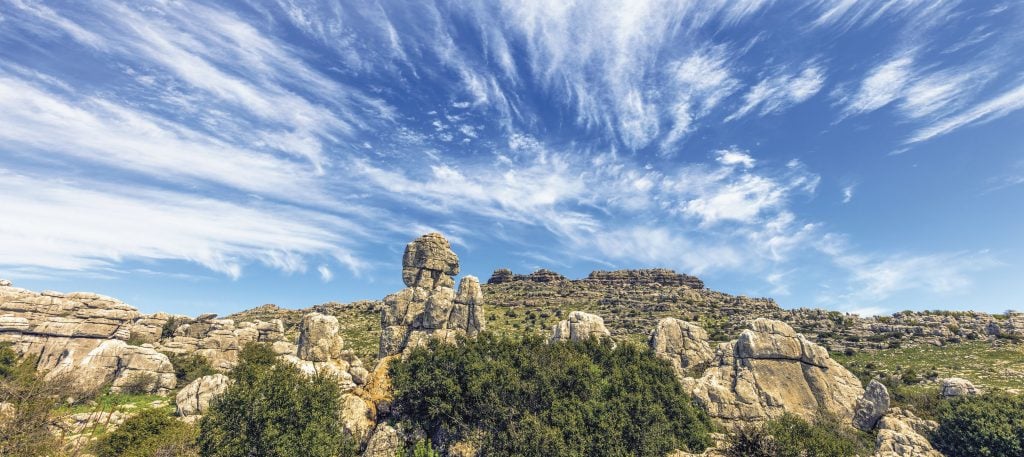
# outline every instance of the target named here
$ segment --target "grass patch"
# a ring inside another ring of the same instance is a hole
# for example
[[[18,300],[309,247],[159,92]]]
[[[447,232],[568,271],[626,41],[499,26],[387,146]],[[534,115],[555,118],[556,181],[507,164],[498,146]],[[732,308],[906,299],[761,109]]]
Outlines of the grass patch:
[[[863,377],[881,377],[894,375],[899,376],[911,369],[924,379],[935,374],[938,378],[959,377],[967,379],[982,388],[1013,391],[1020,391],[1024,383],[1024,344],[1019,343],[994,346],[987,342],[966,342],[941,346],[923,345],[911,347],[871,351],[860,351],[852,355],[831,354],[837,361]]]

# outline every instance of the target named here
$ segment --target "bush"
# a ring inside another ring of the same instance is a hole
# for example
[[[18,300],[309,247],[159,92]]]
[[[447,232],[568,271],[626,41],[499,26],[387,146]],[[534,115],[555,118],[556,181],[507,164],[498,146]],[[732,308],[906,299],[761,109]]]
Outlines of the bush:
[[[204,376],[215,374],[216,372],[205,357],[195,354],[181,354],[165,353],[174,367],[177,380],[177,385],[182,386],[186,385],[194,380]]]
[[[197,430],[193,426],[177,420],[164,411],[155,409],[147,409],[128,419],[117,429],[101,438],[96,445],[96,453],[98,457],[136,457],[173,456],[177,457],[198,456],[196,445]]]
[[[340,419],[340,387],[336,379],[322,374],[307,377],[291,364],[274,360],[272,351],[264,344],[249,344],[241,352],[239,364],[231,374],[235,381],[222,395],[213,400],[208,411],[201,421],[198,442],[202,456],[223,457],[262,455],[284,457],[356,456],[357,446],[344,432]]]
[[[0,348],[0,403],[10,404],[10,409],[1,413],[4,417],[0,418],[0,456],[16,456],[53,455],[60,447],[60,442],[50,430],[49,425],[55,418],[53,412],[67,393],[71,390],[71,380],[67,377],[44,379],[35,371],[36,360],[26,359],[18,362],[16,353],[8,347],[4,346]]]
[[[473,340],[461,339],[457,347],[434,341],[426,348],[415,349],[405,361],[395,361],[390,368],[394,393],[393,412],[400,418],[423,427],[438,445],[472,437],[484,455],[548,456],[617,455],[663,456],[674,449],[701,451],[710,444],[708,417],[682,390],[669,364],[630,344],[613,349],[610,343],[594,341],[547,344],[540,336],[500,337],[486,332]]]
[[[119,387],[119,391],[123,393],[135,395],[149,393],[153,391],[157,383],[156,374],[139,372],[132,374],[124,384]]]
[[[751,425],[741,426],[731,432],[725,452],[728,457],[846,457],[856,455],[872,455],[874,446],[870,435],[854,430],[848,425],[834,417],[827,415],[820,415],[811,423],[797,416],[787,413],[777,419],[768,421],[762,425]]]
[[[959,398],[945,404],[938,410],[939,425],[932,437],[932,441],[936,448],[947,455],[989,457],[1004,457],[1024,455],[1024,396],[1012,396],[1000,393],[992,393],[985,395]]]

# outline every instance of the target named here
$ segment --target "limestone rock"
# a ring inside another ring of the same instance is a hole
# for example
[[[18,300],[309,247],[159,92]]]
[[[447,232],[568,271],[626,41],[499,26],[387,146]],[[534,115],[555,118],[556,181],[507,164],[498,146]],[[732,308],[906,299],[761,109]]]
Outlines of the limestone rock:
[[[935,450],[927,439],[923,435],[919,425],[915,427],[917,423],[926,422],[919,419],[909,411],[894,407],[890,412],[881,418],[877,425],[878,433],[876,437],[876,450],[875,457],[943,457],[941,453]]]
[[[965,396],[972,396],[978,394],[978,389],[967,379],[953,377],[940,380],[941,388],[941,395],[946,398]]]
[[[473,275],[462,278],[457,291],[453,289],[454,281],[451,275],[458,273],[458,260],[448,243],[441,235],[434,233],[419,238],[408,245],[403,260],[403,279],[409,287],[386,297],[381,312],[381,333],[378,357],[406,352],[411,349],[425,344],[434,338],[453,343],[459,335],[474,336],[484,329],[483,296],[479,281]]]
[[[843,417],[852,417],[855,401],[864,393],[860,381],[851,373],[829,357],[825,349],[808,341],[785,323],[758,318],[750,323],[750,328],[743,331],[737,340],[719,345],[711,367],[700,378],[684,384],[713,417],[726,422],[739,421],[760,421],[778,417],[788,412],[810,420],[820,409]]]
[[[604,271],[594,271],[590,273],[586,280],[606,284],[622,286],[631,285],[685,286],[695,289],[704,289],[704,284],[700,279],[692,276],[677,273],[669,269],[634,269],[630,270]]]
[[[121,340],[110,339],[102,342],[95,348],[79,359],[70,351],[60,360],[48,376],[70,375],[78,388],[84,391],[93,390],[109,382],[112,391],[117,392],[129,386],[138,387],[147,392],[165,394],[176,386],[176,378],[174,368],[167,357],[150,347],[132,346]]]
[[[218,373],[213,375],[204,376],[196,379],[187,385],[179,391],[175,398],[178,416],[189,416],[200,415],[206,411],[209,406],[210,402],[213,398],[222,394],[230,385],[230,378],[223,374]]]
[[[692,369],[698,368],[708,363],[714,358],[714,354],[708,342],[708,336],[705,330],[698,325],[673,318],[664,318],[658,322],[657,326],[652,332],[649,339],[649,345],[655,355],[670,362],[678,377],[686,377]]]
[[[345,393],[341,397],[342,407],[341,420],[345,432],[352,436],[360,443],[365,443],[375,426],[376,411],[373,403],[364,399],[359,396],[352,393]]]
[[[343,341],[339,333],[340,326],[336,317],[317,313],[309,313],[303,317],[298,344],[298,357],[304,360],[316,362],[324,362],[339,358],[343,349]]]
[[[610,337],[610,331],[605,327],[603,319],[599,316],[579,311],[573,311],[569,315],[567,320],[563,320],[554,326],[552,331],[551,342],[566,341],[576,341],[589,339],[590,337],[601,339]]]
[[[445,277],[449,279],[459,273],[458,258],[452,250],[449,242],[440,233],[431,233],[422,236],[407,245],[403,258],[403,281],[407,287],[419,287],[432,288],[446,285]]]
[[[888,411],[890,404],[890,397],[887,388],[881,383],[876,380],[872,380],[865,389],[864,395],[859,398],[855,405],[853,420],[854,426],[864,431],[872,431],[881,417]]]
[[[172,337],[163,339],[156,345],[158,350],[175,354],[197,354],[207,359],[213,368],[219,371],[227,371],[236,366],[239,352],[246,344],[260,341],[259,323],[237,323],[231,319],[216,319],[214,314],[206,314],[188,323],[183,324],[177,327]]]
[[[393,457],[399,455],[403,455],[405,444],[405,439],[399,431],[387,423],[379,423],[373,431],[364,451],[361,457]]]

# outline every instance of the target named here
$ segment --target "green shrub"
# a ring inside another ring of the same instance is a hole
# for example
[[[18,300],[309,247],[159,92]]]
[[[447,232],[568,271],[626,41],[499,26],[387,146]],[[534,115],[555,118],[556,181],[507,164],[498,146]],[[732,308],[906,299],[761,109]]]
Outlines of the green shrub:
[[[275,361],[265,344],[249,344],[242,350],[238,367],[231,373],[236,382],[221,396],[214,399],[201,422],[198,442],[202,456],[221,457],[250,456],[302,457],[355,456],[357,451],[356,443],[344,432],[340,419],[341,406],[340,399],[341,392],[337,379],[321,374],[310,377],[303,375],[294,365]]]
[[[174,367],[178,385],[183,386],[201,377],[209,375],[215,374],[216,372],[205,357],[195,354],[181,354],[165,353]]]
[[[613,349],[610,343],[594,341],[548,344],[539,336],[526,336],[521,339],[484,333],[474,340],[461,339],[457,346],[432,341],[428,348],[415,349],[404,361],[395,361],[390,368],[394,393],[393,412],[401,419],[424,427],[430,436],[448,442],[471,437],[485,455],[547,456],[618,455],[663,456],[673,449],[700,451],[710,445],[708,417],[682,390],[670,366],[643,349],[627,344]]]
[[[999,457],[1024,456],[1024,396],[1015,396],[999,393],[992,393],[984,395],[960,398],[947,403],[938,410],[939,424],[932,437],[932,441],[936,448],[947,455],[960,456]]]
[[[416,442],[413,446],[406,450],[405,457],[441,457],[440,453],[434,450],[430,441],[424,439]]]
[[[812,423],[787,413],[777,419],[768,421],[762,425],[751,425],[741,426],[731,432],[725,452],[728,457],[847,457],[857,455],[871,455],[873,451],[873,441],[869,435],[855,430],[848,425],[834,417],[827,415],[819,415]]]
[[[64,396],[71,390],[71,378],[59,376],[48,380],[43,378],[35,371],[36,360],[26,359],[19,362],[16,354],[12,357],[13,351],[7,352],[11,348],[5,347],[0,352],[0,403],[7,403],[11,409],[3,413],[6,417],[0,420],[0,456],[20,456],[53,455],[60,447],[60,442],[50,430],[50,424],[55,418],[54,412]]]
[[[101,457],[148,457],[165,455],[179,457],[198,456],[196,445],[197,432],[194,426],[179,421],[165,411],[153,409],[147,409],[128,419],[118,428],[102,437],[96,445],[96,456]]]
[[[157,383],[156,375],[151,373],[138,372],[138,373],[131,374],[127,381],[119,387],[120,392],[133,395],[143,394],[152,392]]]

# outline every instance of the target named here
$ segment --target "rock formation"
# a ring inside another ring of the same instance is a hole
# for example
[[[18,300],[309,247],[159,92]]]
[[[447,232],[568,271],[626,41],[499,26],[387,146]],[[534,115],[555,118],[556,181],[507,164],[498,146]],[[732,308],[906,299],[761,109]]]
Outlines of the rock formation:
[[[405,438],[397,429],[386,423],[381,423],[376,426],[371,436],[361,457],[393,457],[398,455],[402,455],[405,450]]]
[[[157,346],[160,351],[176,354],[197,354],[207,359],[215,369],[222,371],[230,370],[237,363],[238,353],[246,344],[254,342],[272,342],[283,338],[283,325],[280,320],[268,322],[236,322],[231,319],[214,319],[215,315],[205,315],[178,326],[174,331],[172,337],[161,340]]]
[[[379,350],[379,357],[400,353],[424,344],[432,338],[451,341],[459,334],[474,336],[484,328],[483,295],[477,278],[468,275],[460,281],[458,291],[453,290],[455,276],[459,271],[458,259],[445,238],[438,233],[431,233],[417,239],[407,245],[403,258],[403,280],[407,288],[385,297],[381,315],[381,334]]]
[[[574,341],[585,340],[593,337],[599,339],[610,338],[610,331],[605,327],[603,319],[599,316],[578,311],[573,311],[569,315],[567,320],[563,320],[554,326],[552,331],[551,342],[566,341]]]
[[[113,339],[103,341],[81,358],[77,358],[69,351],[46,376],[71,376],[77,388],[83,391],[93,391],[110,382],[112,392],[117,392],[128,389],[163,394],[167,393],[176,386],[175,370],[166,355],[159,353],[150,345],[136,346],[128,345],[125,341]]]
[[[875,457],[943,457],[941,453],[935,450],[925,436],[928,432],[937,426],[934,422],[922,420],[913,415],[910,411],[899,408],[894,408],[882,417],[877,426],[876,447]]]
[[[565,276],[547,269],[540,269],[532,273],[526,275],[520,274],[515,274],[510,270],[502,268],[494,271],[486,284],[499,284],[517,281],[523,281],[541,283],[546,283],[558,281],[564,281],[568,279]]]
[[[203,414],[208,408],[211,400],[215,397],[221,395],[230,385],[230,380],[226,375],[218,373],[213,375],[204,376],[196,379],[184,387],[176,394],[175,399],[178,416],[194,416]]]
[[[719,345],[711,367],[698,379],[684,379],[684,383],[711,416],[725,422],[742,421],[758,421],[778,417],[787,412],[809,419],[821,410],[835,414],[840,417],[852,417],[855,402],[863,392],[860,382],[854,375],[829,357],[825,349],[808,341],[785,323],[764,319],[756,319],[750,323],[750,328],[743,331],[737,340]]]
[[[863,395],[857,401],[855,405],[853,420],[853,425],[863,431],[872,431],[881,417],[888,411],[890,404],[890,397],[887,388],[881,383],[876,380],[872,380],[867,386]]]
[[[698,370],[702,373],[707,364],[714,358],[714,354],[708,342],[708,336],[705,330],[697,325],[673,318],[664,318],[658,322],[657,326],[652,332],[649,339],[649,346],[656,356],[669,361],[680,378],[692,376],[691,372]]]
[[[940,390],[942,397],[948,398],[964,396],[971,396],[979,394],[978,390],[973,383],[968,380],[961,378],[952,377],[940,380],[941,389]]]
[[[684,286],[694,289],[703,289],[705,284],[697,277],[677,273],[669,269],[636,269],[632,270],[602,271],[592,271],[585,280],[599,283],[622,286],[623,285],[649,285],[672,286]]]
[[[294,351],[278,356],[283,360],[291,363],[307,374],[324,373],[338,377],[342,388],[349,389],[365,382],[368,372],[353,351],[344,349],[344,342],[338,332],[340,327],[337,318],[319,313],[309,313],[302,318],[298,342]],[[275,346],[275,352],[280,349],[290,350],[292,346],[278,342]]]
[[[344,429],[347,434],[355,438],[360,445],[365,444],[375,427],[376,411],[373,403],[353,393],[342,394],[341,403],[342,410],[341,415],[341,421]]]

